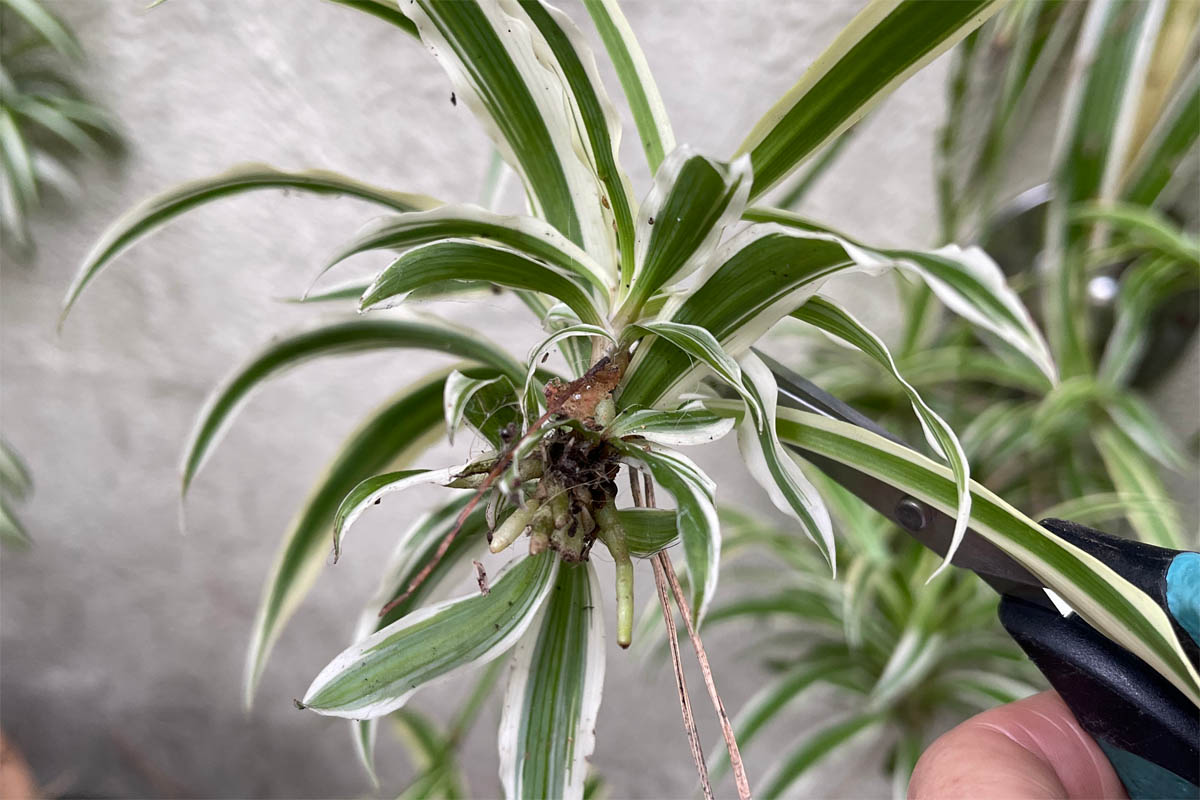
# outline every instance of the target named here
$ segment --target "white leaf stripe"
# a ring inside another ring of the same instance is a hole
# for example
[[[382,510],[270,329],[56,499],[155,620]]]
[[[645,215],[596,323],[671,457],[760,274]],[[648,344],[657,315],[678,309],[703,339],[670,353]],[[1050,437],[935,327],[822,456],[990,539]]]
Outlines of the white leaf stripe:
[[[592,168],[590,154],[581,158],[586,142],[581,141],[579,113],[556,58],[542,35],[516,3],[481,3],[474,0],[446,3],[421,0],[401,4],[401,10],[415,22],[423,40],[450,78],[457,94],[482,123],[505,159],[522,176],[535,212],[603,264],[612,262],[613,233],[600,201],[601,187]]]
[[[584,251],[543,220],[526,216],[503,216],[470,204],[444,206],[428,210],[381,218],[365,226],[352,241],[343,246],[322,268],[317,278],[339,263],[357,254],[378,249],[400,250],[442,239],[475,237],[509,247],[574,273],[605,294],[610,291],[615,276],[611,276]]]
[[[776,508],[800,522],[805,533],[817,546],[836,576],[835,542],[830,515],[820,494],[803,473],[779,440],[775,425],[778,388],[771,371],[756,354],[749,352],[742,357],[741,364],[747,387],[761,407],[762,421],[756,425],[750,415],[744,415],[739,423],[738,442],[747,467],[757,482],[765,489]]]
[[[676,503],[676,520],[688,573],[693,617],[699,625],[715,592],[719,570],[721,535],[719,521],[714,502],[715,485],[691,460],[674,451],[650,446],[639,446],[620,440],[613,440],[612,444],[623,456],[625,461],[643,466],[648,469],[655,482],[671,494]]]
[[[971,498],[970,491],[970,470],[967,458],[957,437],[949,425],[927,405],[919,393],[900,373],[893,358],[883,342],[845,310],[826,298],[817,296],[811,299],[793,313],[794,317],[809,323],[846,342],[875,360],[892,374],[901,385],[911,404],[929,444],[951,467],[954,472],[958,495],[958,507],[953,535],[942,566],[931,575],[931,580],[950,562],[965,534],[970,517]]]
[[[980,484],[972,482],[972,530],[995,544],[1061,596],[1090,625],[1143,660],[1166,677],[1190,699],[1200,705],[1200,677],[1181,648],[1165,612],[1150,597],[1092,555],[1049,533]],[[900,488],[944,513],[953,514],[956,507],[956,492],[951,471],[916,452],[849,423],[791,409],[778,410],[781,440],[840,462]],[[715,402],[708,407],[738,413],[736,404]]]
[[[560,567],[556,584],[540,614],[539,622],[531,627],[515,647],[503,703],[499,735],[501,783],[507,798],[582,798],[589,757],[595,745],[595,727],[603,687],[606,653],[601,599],[597,593],[594,567],[588,563]]]
[[[433,681],[445,679],[462,670],[488,662],[507,651],[529,628],[554,584],[559,562],[552,552],[520,559],[493,582],[488,595],[473,593],[416,611],[346,649],[321,671],[308,690],[302,703],[319,714],[357,719],[376,718],[402,707],[415,690]]]
[[[584,4],[596,27],[612,61],[632,112],[651,172],[657,171],[666,154],[675,149],[675,139],[663,101],[643,52],[629,24],[616,0],[584,0]]]

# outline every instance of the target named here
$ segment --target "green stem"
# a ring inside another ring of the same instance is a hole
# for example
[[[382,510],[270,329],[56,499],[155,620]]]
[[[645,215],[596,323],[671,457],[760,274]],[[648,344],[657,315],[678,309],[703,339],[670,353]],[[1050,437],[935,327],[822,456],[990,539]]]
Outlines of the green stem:
[[[615,505],[610,501],[597,511],[598,536],[608,549],[614,560],[616,569],[617,639],[619,646],[623,648],[629,647],[632,641],[634,605],[634,587],[633,566],[628,549],[624,530],[617,515]]]

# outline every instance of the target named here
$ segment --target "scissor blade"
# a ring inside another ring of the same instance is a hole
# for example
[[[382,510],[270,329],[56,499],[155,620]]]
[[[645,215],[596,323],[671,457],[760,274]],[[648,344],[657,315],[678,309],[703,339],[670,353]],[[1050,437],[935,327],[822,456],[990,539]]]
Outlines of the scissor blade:
[[[955,526],[954,519],[899,489],[841,463],[795,446],[788,446],[824,472],[835,481],[939,555],[946,556]],[[1042,604],[1046,602],[1042,582],[1012,558],[975,531],[969,530],[951,560],[954,565],[974,571],[998,592],[1030,598]],[[776,377],[781,405],[816,413],[856,425],[900,444],[905,443],[872,420],[764,354],[757,352]]]

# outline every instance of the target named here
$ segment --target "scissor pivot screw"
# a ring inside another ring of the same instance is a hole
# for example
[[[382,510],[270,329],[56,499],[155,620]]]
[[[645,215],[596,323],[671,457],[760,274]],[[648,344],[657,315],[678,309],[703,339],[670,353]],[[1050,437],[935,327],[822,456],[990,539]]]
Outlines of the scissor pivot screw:
[[[898,522],[907,530],[911,532],[916,532],[924,528],[928,522],[924,506],[918,501],[911,497],[905,496],[897,505],[895,515]]]

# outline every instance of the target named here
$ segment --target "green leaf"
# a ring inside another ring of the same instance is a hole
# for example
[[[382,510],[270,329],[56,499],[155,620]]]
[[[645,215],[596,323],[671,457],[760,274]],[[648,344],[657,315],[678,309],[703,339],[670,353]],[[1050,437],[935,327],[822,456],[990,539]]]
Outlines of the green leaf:
[[[430,197],[395,192],[356,181],[336,173],[317,170],[288,173],[263,164],[243,164],[211,177],[185,183],[141,203],[118,220],[102,235],[84,261],[67,293],[60,318],[60,325],[83,290],[118,254],[188,210],[217,199],[256,190],[271,189],[295,190],[336,196],[346,195],[401,211],[427,210],[439,204]]]
[[[0,437],[0,489],[5,495],[19,499],[26,497],[32,488],[32,478],[26,465],[13,448],[4,440]]]
[[[627,546],[631,555],[640,558],[646,558],[659,552],[674,543],[678,536],[675,511],[664,509],[632,508],[618,511],[618,517],[625,533]]]
[[[405,594],[415,578],[433,559],[444,538],[455,528],[459,514],[471,499],[471,494],[466,494],[421,516],[398,540],[380,585],[361,613],[356,628],[354,642],[363,639],[419,608],[427,599],[437,593],[443,582],[453,577],[462,561],[478,548],[487,528],[484,510],[478,507],[464,521],[461,529],[442,558],[423,582],[381,617],[378,610],[391,604]],[[375,776],[373,752],[378,719],[350,722],[353,731],[355,750],[369,775]]]
[[[835,675],[856,668],[853,659],[848,655],[836,654],[798,665],[760,688],[746,703],[732,722],[739,747],[745,750],[764,728],[801,698],[806,689]],[[728,756],[722,748],[716,748],[709,760],[710,779],[717,780],[728,770]]]
[[[27,549],[33,542],[27,532],[15,515],[8,501],[4,498],[0,498],[0,543],[7,547],[12,547],[19,550]]]
[[[1196,62],[1177,88],[1137,154],[1132,160],[1124,178],[1120,197],[1128,203],[1148,207],[1157,205],[1172,194],[1172,186],[1181,185],[1188,171],[1181,169],[1188,155],[1195,152],[1200,130],[1194,121],[1200,116],[1200,62]]]
[[[794,317],[813,325],[847,343],[869,356],[890,372],[903,389],[920,423],[926,439],[935,452],[943,458],[953,471],[958,493],[958,506],[955,526],[942,568],[950,563],[952,556],[964,537],[970,516],[971,498],[969,489],[970,468],[961,444],[948,423],[927,404],[916,389],[905,380],[883,341],[846,311],[829,300],[819,296],[811,299],[793,313]]]
[[[401,303],[410,292],[428,285],[448,281],[474,281],[485,280],[505,287],[543,292],[563,302],[586,323],[600,326],[604,324],[603,300],[596,297],[588,284],[581,282],[571,273],[505,248],[463,239],[447,239],[420,246],[408,251],[379,274],[360,301],[360,310],[387,308]]]
[[[668,411],[648,409],[627,410],[618,415],[605,431],[605,436],[613,438],[636,437],[658,444],[677,447],[698,445],[718,440],[732,430],[733,424],[731,420],[709,412],[697,401],[692,401],[676,410]]]
[[[1052,192],[1046,219],[1046,241],[1043,253],[1044,317],[1054,353],[1067,377],[1090,370],[1087,316],[1080,312],[1086,303],[1083,249],[1101,242],[1091,226],[1071,225],[1069,211],[1084,200],[1112,201],[1116,196],[1129,138],[1151,51],[1162,20],[1165,3],[1096,2],[1088,6],[1073,61],[1062,112],[1054,161]]]
[[[14,195],[21,207],[26,208],[37,205],[39,196],[31,154],[25,139],[10,110],[6,108],[0,108],[0,163],[14,188]]]
[[[811,767],[837,750],[861,732],[871,729],[883,722],[883,715],[878,713],[865,713],[855,715],[821,729],[803,738],[798,746],[785,755],[765,780],[766,787],[760,790],[760,796],[769,800],[782,796]]]
[[[579,798],[583,793],[589,758],[595,743],[595,728],[603,687],[605,662],[604,631],[600,597],[593,587],[596,577],[590,563],[560,567],[556,584],[536,624],[516,645],[504,699],[498,737],[501,781],[507,798]]]
[[[1098,371],[1098,380],[1113,386],[1124,384],[1130,379],[1138,365],[1149,339],[1150,327],[1155,311],[1166,301],[1200,285],[1200,277],[1195,269],[1170,258],[1147,256],[1128,268],[1122,276],[1117,302],[1116,320],[1105,347]]]
[[[1129,509],[1127,518],[1141,540],[1159,546],[1180,549],[1188,547],[1176,507],[1157,474],[1154,466],[1135,443],[1112,426],[1102,426],[1092,432],[1092,439],[1101,455],[1106,470],[1117,492],[1149,498],[1155,506],[1148,510]]]
[[[186,494],[194,477],[227,429],[236,413],[252,392],[266,380],[282,371],[314,358],[397,348],[418,348],[470,358],[501,371],[513,381],[524,374],[516,361],[471,332],[444,325],[402,320],[374,320],[356,319],[306,331],[274,342],[234,373],[224,384],[211,394],[189,440],[182,466],[182,492]]]
[[[619,115],[604,90],[594,57],[581,31],[562,11],[540,0],[521,0],[521,6],[545,38],[556,58],[573,96],[583,129],[590,145],[596,175],[603,187],[602,206],[610,207],[615,227],[621,270],[632,264],[635,235],[633,213],[634,204],[628,179],[620,167],[619,150],[621,127]]]
[[[1180,470],[1186,466],[1186,459],[1175,441],[1176,435],[1169,430],[1145,401],[1133,394],[1124,392],[1107,399],[1106,410],[1118,429],[1146,455],[1168,469]]]
[[[465,668],[489,662],[507,651],[529,628],[553,586],[559,561],[552,552],[520,559],[494,581],[487,596],[477,592],[414,612],[343,651],[319,674],[307,692],[302,704],[320,714],[360,719],[379,717],[401,707],[417,689],[433,680],[445,678]]]
[[[288,528],[271,570],[256,617],[246,664],[246,702],[248,706],[273,644],[324,566],[327,558],[334,515],[345,495],[367,477],[414,458],[442,434],[442,400],[444,377],[439,374],[401,392],[372,413],[345,442],[329,466],[313,487]]]
[[[753,164],[754,185],[750,197],[755,199],[782,179],[809,155],[854,124],[876,103],[983,22],[1001,6],[993,0],[967,0],[950,4],[915,0],[875,0],[854,18],[825,52],[821,54],[796,85],[785,94],[755,126],[737,152],[750,153]]]
[[[415,22],[423,40],[449,76],[458,97],[479,120],[503,157],[523,179],[535,215],[544,219],[602,264],[615,263],[612,215],[601,204],[601,184],[592,166],[596,161],[589,142],[580,142],[579,131],[584,129],[583,116],[551,46],[526,13],[516,4],[481,3],[474,0],[450,3],[416,0],[401,4],[401,10]]]
[[[835,543],[830,515],[820,495],[782,445],[776,432],[775,423],[778,389],[774,376],[764,362],[752,351],[742,356],[741,363],[747,386],[760,410],[761,418],[755,421],[753,414],[743,415],[738,427],[738,443],[744,460],[752,476],[765,490],[776,508],[799,522],[804,532],[817,546],[831,569],[836,573]]]
[[[675,149],[675,140],[665,107],[644,54],[629,24],[616,0],[584,0],[584,4],[596,27],[612,62],[627,99],[638,131],[651,173],[655,173],[667,154]],[[622,274],[622,281],[626,282],[629,276]]]
[[[399,4],[393,0],[330,0],[335,3],[367,13],[395,26],[412,36],[420,38],[415,24],[399,10]]]
[[[833,239],[841,245],[856,267],[871,273],[891,267],[912,274],[921,279],[948,308],[972,324],[997,336],[1035,365],[1052,383],[1057,381],[1058,375],[1051,353],[1039,329],[1013,289],[1007,285],[1003,272],[985,252],[977,247],[962,248],[952,244],[930,251],[873,248],[791,213],[772,209],[752,209],[744,215],[745,219],[762,222],[772,222],[790,229],[794,235]]]
[[[67,58],[82,62],[84,54],[77,38],[67,26],[41,3],[36,0],[0,0],[0,4],[9,7],[56,50]]]
[[[645,302],[660,289],[670,289],[709,261],[726,226],[735,223],[744,211],[750,184],[749,159],[743,158],[726,165],[700,155],[687,146],[681,146],[672,152],[658,169],[652,187],[638,212],[635,269],[631,286],[623,285],[622,290],[627,296],[618,313],[624,319],[637,319]]]
[[[676,504],[676,525],[682,544],[684,559],[690,579],[692,613],[698,627],[704,617],[717,585],[720,556],[721,531],[714,503],[715,484],[691,460],[680,454],[664,448],[637,445],[621,440],[612,440],[611,444],[620,452],[625,462],[643,466],[648,470],[656,483],[671,494]]]
[[[1161,213],[1153,209],[1126,203],[1117,203],[1108,205],[1092,203],[1074,207],[1068,212],[1072,224],[1089,224],[1104,223],[1131,239],[1135,244],[1183,262],[1189,263],[1195,268],[1200,267],[1200,241],[1179,229]]]
[[[606,295],[616,277],[591,259],[584,251],[542,220],[526,216],[503,216],[473,205],[448,205],[428,210],[382,218],[369,224],[349,243],[340,249],[321,271],[321,275],[339,263],[357,254],[378,249],[401,250],[446,238],[472,238],[506,246],[533,258],[544,260],[583,279]]]
[[[999,547],[1064,599],[1082,618],[1108,638],[1134,653],[1184,692],[1194,702],[1200,700],[1200,678],[1182,650],[1166,614],[1155,601],[1096,558],[1045,530],[978,483],[972,482],[972,530]],[[790,409],[778,410],[779,436],[787,443],[847,465],[905,491],[948,515],[956,508],[956,491],[951,470],[909,449],[849,423]],[[708,407],[738,414],[737,403],[713,400]]]

